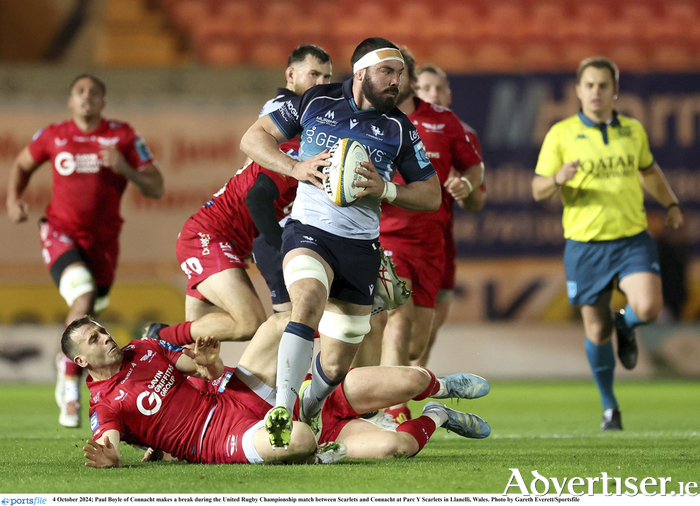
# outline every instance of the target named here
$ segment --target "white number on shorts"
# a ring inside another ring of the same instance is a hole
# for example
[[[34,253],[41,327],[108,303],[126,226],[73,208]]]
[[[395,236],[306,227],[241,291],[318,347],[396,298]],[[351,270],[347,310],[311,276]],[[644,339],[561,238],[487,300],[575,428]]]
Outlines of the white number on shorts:
[[[203,272],[203,268],[198,258],[194,257],[191,257],[181,264],[181,268],[186,275],[187,275],[188,279],[191,278],[192,273],[200,274]]]

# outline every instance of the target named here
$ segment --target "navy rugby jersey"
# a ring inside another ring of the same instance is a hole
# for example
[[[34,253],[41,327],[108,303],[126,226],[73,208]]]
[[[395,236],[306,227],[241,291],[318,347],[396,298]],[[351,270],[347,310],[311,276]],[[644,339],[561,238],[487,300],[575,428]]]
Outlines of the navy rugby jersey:
[[[385,181],[391,181],[398,170],[406,183],[427,180],[435,174],[417,131],[407,116],[396,107],[382,115],[374,109],[359,110],[352,95],[352,78],[342,83],[315,86],[300,96],[289,100],[276,110],[270,113],[270,117],[287,139],[300,135],[299,157],[303,160],[313,157],[343,138],[350,138],[363,144],[378,172]],[[338,236],[359,239],[376,239],[379,235],[380,198],[364,197],[352,207],[341,208],[332,203],[323,190],[307,182],[300,182],[291,217],[305,224],[317,227]]]

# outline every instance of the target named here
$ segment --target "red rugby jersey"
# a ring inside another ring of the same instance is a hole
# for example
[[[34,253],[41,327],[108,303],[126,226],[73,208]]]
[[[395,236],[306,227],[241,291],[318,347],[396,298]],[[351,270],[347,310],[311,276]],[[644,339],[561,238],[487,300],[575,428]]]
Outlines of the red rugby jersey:
[[[415,126],[422,140],[428,157],[438,175],[441,185],[446,181],[452,166],[459,172],[463,172],[470,166],[481,163],[482,159],[476,145],[471,141],[458,117],[449,109],[414,98],[416,110],[408,116]],[[448,221],[452,212],[452,199],[443,187],[443,201],[439,210],[429,213],[404,210],[385,201],[382,205],[382,212],[380,226],[380,234],[398,234],[416,236],[422,233],[429,235],[435,233],[435,228],[444,226]],[[398,173],[394,179],[397,184],[405,183]]]
[[[153,161],[150,151],[142,139],[128,123],[104,119],[95,130],[85,133],[71,120],[53,124],[37,132],[29,146],[30,153],[37,163],[51,161],[53,181],[51,201],[46,210],[47,219],[69,235],[86,231],[96,235],[119,233],[122,221],[119,210],[121,197],[128,181],[125,177],[103,166],[99,151],[114,144],[129,164],[137,170]]]

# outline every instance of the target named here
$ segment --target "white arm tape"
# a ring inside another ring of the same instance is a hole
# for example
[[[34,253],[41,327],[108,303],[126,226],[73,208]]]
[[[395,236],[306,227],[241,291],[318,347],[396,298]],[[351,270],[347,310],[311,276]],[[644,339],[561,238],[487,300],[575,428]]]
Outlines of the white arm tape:
[[[391,203],[396,199],[397,195],[397,191],[396,184],[389,182],[385,182],[385,186],[382,194],[380,199],[386,200]]]
[[[469,192],[467,193],[471,194],[473,190],[473,186],[469,179],[466,177],[461,177],[460,179],[465,182],[468,186],[469,188]]]

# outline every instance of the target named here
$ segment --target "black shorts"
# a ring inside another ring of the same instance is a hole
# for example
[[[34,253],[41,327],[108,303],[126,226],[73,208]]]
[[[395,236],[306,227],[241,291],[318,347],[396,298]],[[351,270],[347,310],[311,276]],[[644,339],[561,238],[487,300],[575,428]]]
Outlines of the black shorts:
[[[265,280],[271,295],[273,305],[281,304],[291,301],[284,281],[282,262],[282,255],[261,236],[258,236],[253,242],[253,258],[260,272]]]
[[[282,251],[283,255],[294,249],[305,248],[312,250],[320,255],[330,266],[334,273],[334,279],[330,289],[329,297],[342,301],[359,305],[373,305],[373,292],[377,279],[380,264],[379,239],[369,240],[349,239],[328,233],[318,228],[303,224],[295,220],[288,220],[283,233]]]

